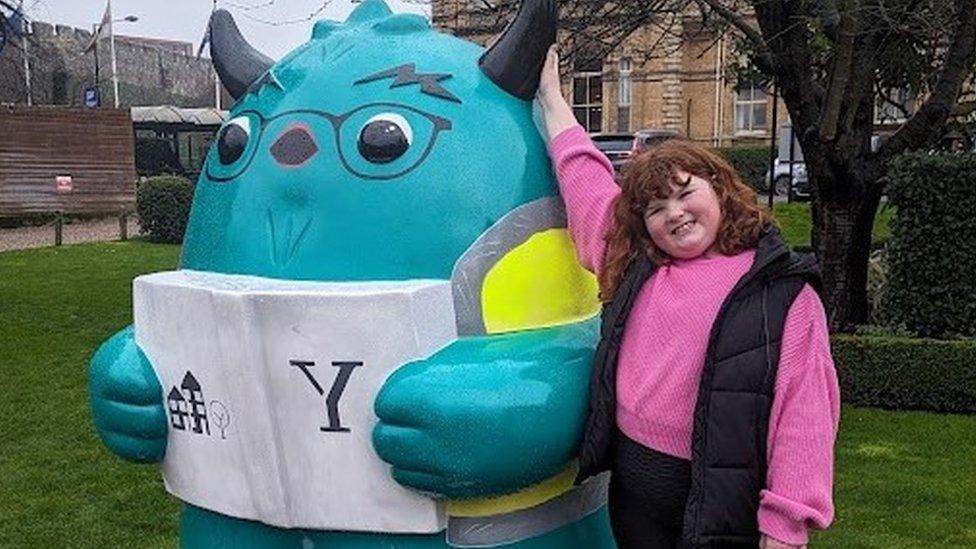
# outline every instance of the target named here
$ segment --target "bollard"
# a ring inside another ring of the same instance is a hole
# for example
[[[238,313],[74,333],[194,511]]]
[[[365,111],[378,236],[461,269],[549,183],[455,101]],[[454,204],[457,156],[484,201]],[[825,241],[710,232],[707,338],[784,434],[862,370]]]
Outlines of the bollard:
[[[125,241],[127,240],[127,213],[123,210],[120,215],[119,220],[120,240]]]
[[[61,211],[56,212],[55,229],[55,246],[62,246],[63,215]]]

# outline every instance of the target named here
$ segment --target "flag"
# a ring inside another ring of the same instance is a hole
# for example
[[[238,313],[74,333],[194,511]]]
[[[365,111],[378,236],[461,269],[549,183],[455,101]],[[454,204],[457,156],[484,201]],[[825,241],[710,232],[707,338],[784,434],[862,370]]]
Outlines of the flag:
[[[198,60],[201,56],[205,47],[209,44],[210,40],[210,20],[208,20],[207,26],[199,47],[197,51],[196,57]],[[212,20],[213,14],[217,8],[217,0],[213,0],[213,5],[212,9],[211,18]]]
[[[210,40],[210,26],[208,21],[207,28],[203,37],[202,37],[200,45],[197,51],[196,57],[198,60],[201,56],[205,47],[206,47]]]
[[[100,23],[98,25],[90,41],[82,53],[88,53],[93,48],[105,29],[112,24],[111,5],[109,0],[106,5],[106,8]]]
[[[14,37],[20,36],[24,34],[24,20],[22,10],[22,6],[23,2],[21,1],[17,8],[8,15],[0,13],[0,52],[6,44]]]

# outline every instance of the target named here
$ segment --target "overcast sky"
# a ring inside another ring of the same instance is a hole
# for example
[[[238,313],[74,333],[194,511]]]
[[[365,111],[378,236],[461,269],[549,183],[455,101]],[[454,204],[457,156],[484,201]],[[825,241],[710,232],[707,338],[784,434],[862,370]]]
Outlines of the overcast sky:
[[[228,9],[234,16],[243,34],[252,45],[270,57],[277,59],[309,39],[313,23],[320,19],[343,20],[355,6],[351,0],[217,0],[217,6]],[[112,0],[113,18],[119,19],[132,14],[140,18],[136,23],[120,22],[116,24],[116,34],[171,39],[192,42],[196,48],[204,34],[208,18],[213,6],[213,0]],[[106,0],[24,0],[24,10],[30,19],[88,29],[100,20],[105,9]],[[421,0],[386,0],[392,11],[419,13],[429,15],[429,4]]]

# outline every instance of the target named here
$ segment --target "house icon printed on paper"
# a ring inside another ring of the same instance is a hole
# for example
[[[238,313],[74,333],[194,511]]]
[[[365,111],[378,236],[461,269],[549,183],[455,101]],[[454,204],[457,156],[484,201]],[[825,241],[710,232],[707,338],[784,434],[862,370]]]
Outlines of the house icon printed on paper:
[[[179,388],[173,386],[167,397],[168,407],[173,428],[180,430],[187,430],[187,419],[192,419],[192,432],[200,434],[205,433],[209,436],[210,432],[205,402],[200,384],[191,372],[187,371]]]
[[[167,399],[171,422],[171,426],[175,429],[182,430],[186,430],[186,421],[188,416],[187,403],[181,392],[174,386],[169,393]]]

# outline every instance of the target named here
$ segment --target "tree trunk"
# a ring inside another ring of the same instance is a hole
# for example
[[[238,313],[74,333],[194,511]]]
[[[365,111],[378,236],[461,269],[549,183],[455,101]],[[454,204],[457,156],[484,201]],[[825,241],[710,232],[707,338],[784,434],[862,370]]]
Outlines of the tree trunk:
[[[870,254],[873,223],[880,199],[877,193],[863,192],[841,198],[836,196],[814,197],[812,207],[814,226],[812,238],[814,250],[820,262],[823,279],[823,299],[831,331],[850,332],[858,325],[866,322],[868,315],[867,284],[868,258]],[[871,188],[864,181],[852,186],[862,189]]]

